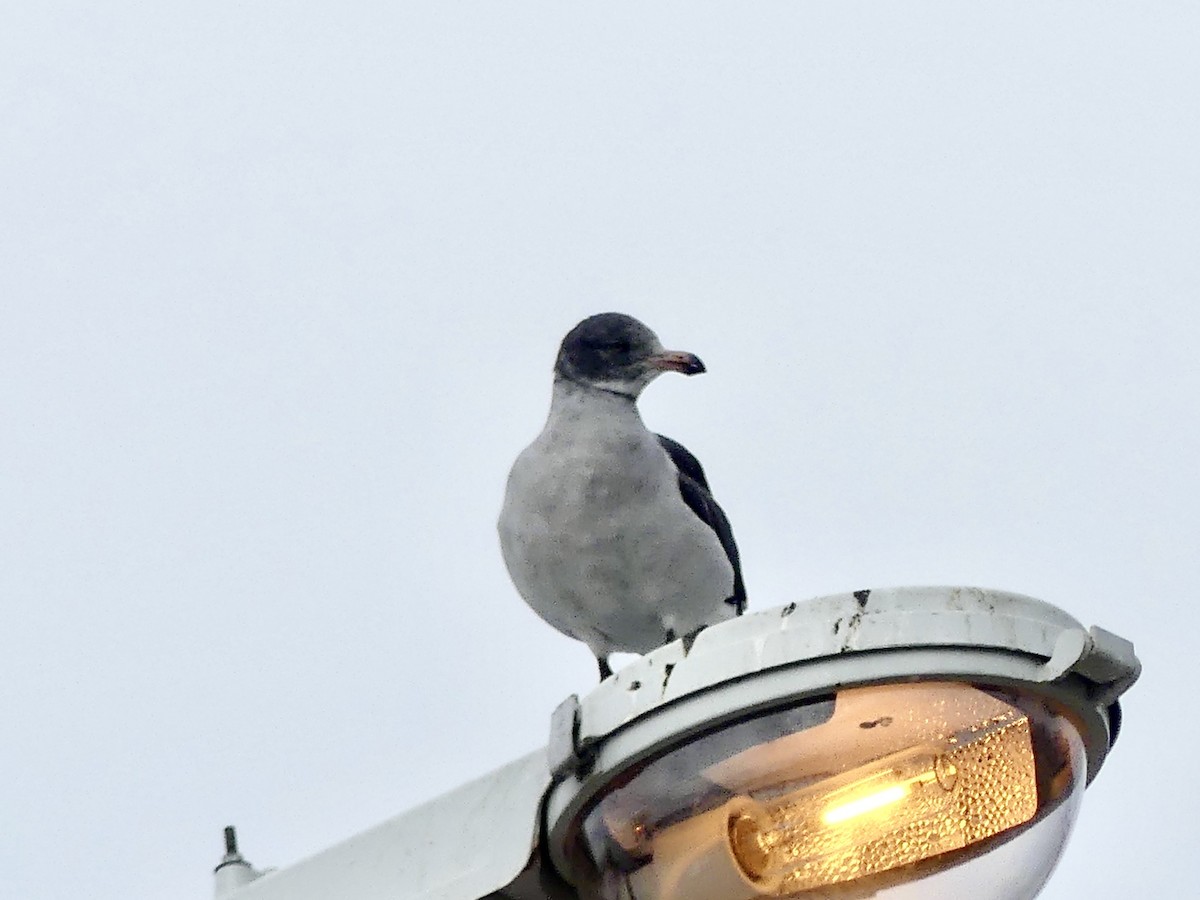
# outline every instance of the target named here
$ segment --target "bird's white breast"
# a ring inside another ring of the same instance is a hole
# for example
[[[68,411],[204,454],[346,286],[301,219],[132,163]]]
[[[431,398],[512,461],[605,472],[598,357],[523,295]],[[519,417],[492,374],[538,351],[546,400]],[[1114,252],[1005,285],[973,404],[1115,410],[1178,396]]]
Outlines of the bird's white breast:
[[[502,551],[516,586],[530,606],[556,628],[587,643],[598,655],[616,650],[645,652],[664,642],[668,628],[678,636],[734,614],[724,600],[732,592],[733,570],[715,534],[682,501],[675,466],[630,403],[593,396],[557,397],[544,432],[519,456],[511,472],[499,525]]]

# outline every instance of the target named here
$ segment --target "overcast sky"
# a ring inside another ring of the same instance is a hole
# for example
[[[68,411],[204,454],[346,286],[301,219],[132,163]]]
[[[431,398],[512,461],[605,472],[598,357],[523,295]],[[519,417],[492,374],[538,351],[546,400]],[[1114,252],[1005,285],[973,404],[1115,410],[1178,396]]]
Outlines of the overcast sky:
[[[752,610],[857,588],[907,584],[973,584],[1030,594],[1135,641],[1146,674],[1126,699],[1126,731],[1085,799],[1080,823],[1044,898],[1179,896],[1197,843],[1195,684],[1200,257],[1200,15],[1195,4],[729,3],[9,3],[0,17],[0,856],[5,895],[19,900],[208,898],[227,823],[255,865],[285,866],[543,744],[555,704],[595,684],[595,660],[524,607],[505,574],[493,528],[509,464],[544,422],[557,341],[583,315],[616,308],[644,318],[670,347],[697,352],[710,368],[702,379],[662,378],[643,397],[644,418],[700,455],[739,538]]]

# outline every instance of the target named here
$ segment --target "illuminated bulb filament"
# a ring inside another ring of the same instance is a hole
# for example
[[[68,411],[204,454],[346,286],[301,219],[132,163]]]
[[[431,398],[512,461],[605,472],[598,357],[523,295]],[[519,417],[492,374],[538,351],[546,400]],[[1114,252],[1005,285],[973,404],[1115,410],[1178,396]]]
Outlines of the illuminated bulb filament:
[[[952,778],[957,773],[952,763],[940,762],[936,758],[932,764],[934,768],[896,784],[861,795],[854,799],[833,805],[822,814],[822,822],[827,825],[835,825],[898,802],[911,794],[914,786],[932,783],[939,779],[935,770],[940,763],[947,775]]]
[[[822,821],[828,825],[834,825],[896,803],[906,797],[910,792],[908,785],[898,784],[838,805],[826,810],[822,816]]]

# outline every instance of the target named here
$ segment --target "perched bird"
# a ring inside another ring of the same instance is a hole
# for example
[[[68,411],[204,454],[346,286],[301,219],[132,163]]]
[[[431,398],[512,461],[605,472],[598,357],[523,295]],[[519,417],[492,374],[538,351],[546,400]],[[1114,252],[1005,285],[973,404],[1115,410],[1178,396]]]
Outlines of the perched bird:
[[[520,454],[511,470],[498,526],[503,557],[516,587],[529,606],[554,628],[585,643],[597,658],[601,680],[612,674],[607,655],[615,651],[644,653],[682,636],[687,650],[700,629],[744,612],[746,598],[738,552],[728,520],[711,493],[700,462],[679,443],[646,429],[635,402],[644,388],[665,370],[694,376],[706,368],[693,353],[665,350],[653,331],[627,314],[603,313],[583,320],[564,337],[555,364],[550,413],[542,433]]]

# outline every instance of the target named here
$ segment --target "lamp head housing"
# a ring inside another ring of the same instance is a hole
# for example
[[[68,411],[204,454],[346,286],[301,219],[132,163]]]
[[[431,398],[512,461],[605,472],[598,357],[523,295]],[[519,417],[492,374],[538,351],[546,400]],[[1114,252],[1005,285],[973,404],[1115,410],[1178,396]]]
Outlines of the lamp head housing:
[[[1097,775],[1121,723],[1117,699],[1141,670],[1129,643],[1097,628],[1088,631],[1064,612],[1027,596],[970,588],[904,588],[849,593],[743,616],[702,632],[686,656],[680,642],[661,648],[627,667],[579,702],[569,698],[555,717],[549,751],[556,781],[546,805],[547,846],[555,867],[570,883],[605,900],[751,900],[755,898],[951,898],[969,892],[981,900],[1021,900],[1035,896],[1048,879],[1077,816],[1084,786]]]
[[[433,900],[751,900],[762,898],[917,900],[1024,900],[1035,896],[1051,873],[1078,813],[1084,786],[1099,773],[1121,724],[1118,700],[1141,670],[1130,643],[1027,596],[969,588],[903,588],[857,591],[745,615],[705,629],[686,653],[681,641],[662,647],[621,670],[582,699],[571,696],[554,712],[549,746],[284,869],[259,872],[239,855],[230,828],[214,880],[217,900],[313,900],[394,897]]]

